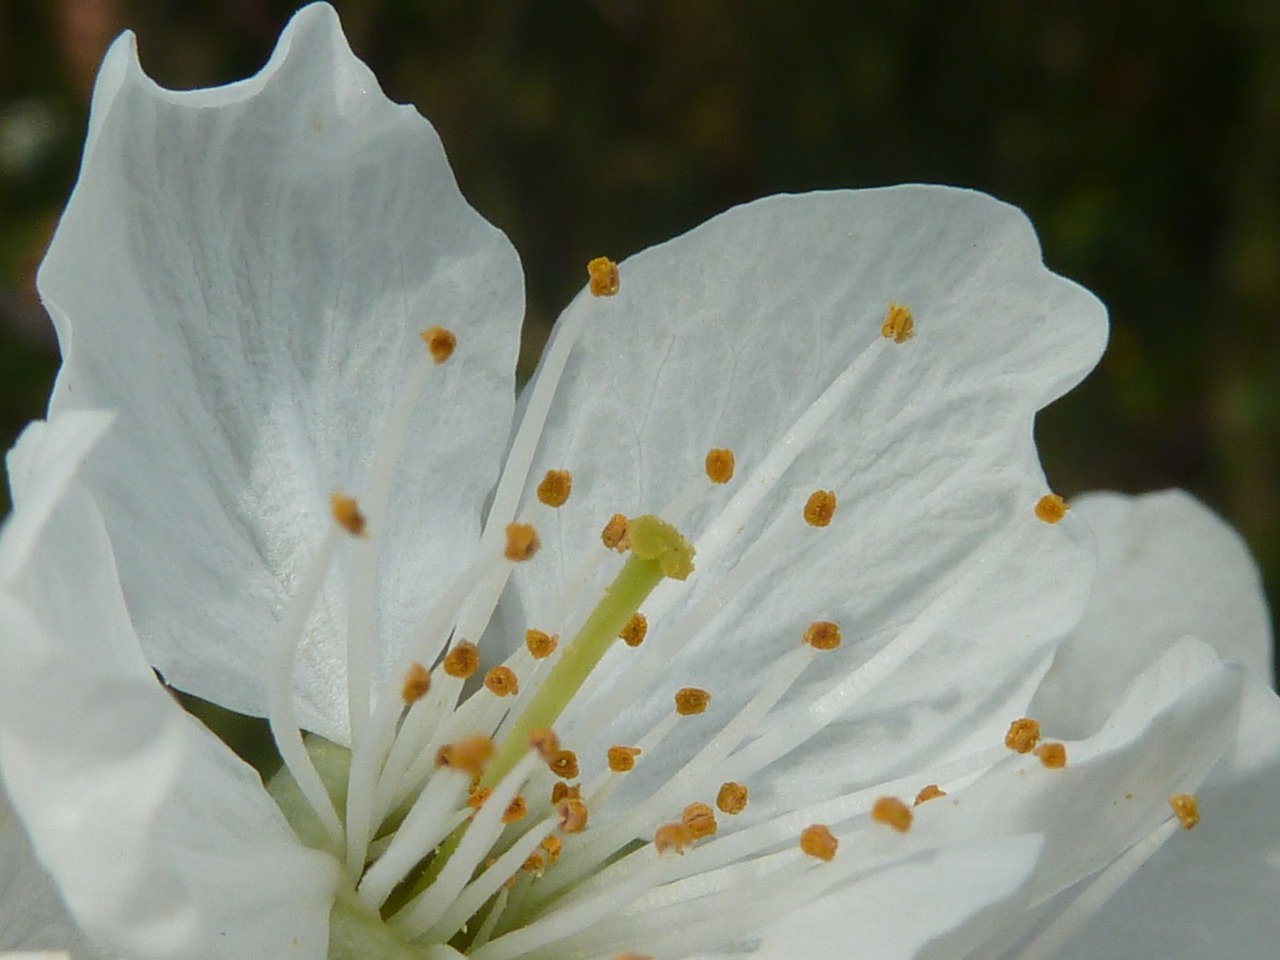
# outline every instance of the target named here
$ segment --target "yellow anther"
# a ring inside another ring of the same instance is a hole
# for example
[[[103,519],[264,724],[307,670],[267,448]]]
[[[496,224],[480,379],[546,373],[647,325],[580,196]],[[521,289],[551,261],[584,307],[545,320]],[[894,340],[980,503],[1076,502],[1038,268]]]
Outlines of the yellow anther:
[[[1044,767],[1050,769],[1060,769],[1066,766],[1067,760],[1067,754],[1065,745],[1059,742],[1046,742],[1035,748],[1034,752],[1040,759]]]
[[[549,835],[542,840],[540,844],[541,849],[546,853],[548,865],[554,865],[559,856],[563,846],[563,841],[558,837],[553,835]]]
[[[468,679],[477,672],[479,665],[479,651],[477,646],[469,641],[463,640],[454,645],[445,657],[443,663],[443,669],[448,676],[458,679]]]
[[[675,704],[677,713],[682,716],[688,716],[700,714],[706,710],[710,700],[710,694],[706,691],[698,688],[686,687],[677,691],[674,696]]]
[[[348,533],[354,536],[364,536],[366,520],[359,508],[356,499],[346,495],[339,491],[334,491],[330,497],[332,518]]]
[[[560,819],[560,827],[563,832],[570,834],[579,833],[586,829],[588,818],[588,808],[582,800],[572,797],[567,797],[555,804],[555,810]]]
[[[642,752],[639,748],[626,746],[614,746],[608,749],[607,754],[608,766],[612,772],[628,772],[634,768],[637,756]]]
[[[1006,735],[1005,740],[1005,746],[1016,752],[1024,754],[1029,752],[1034,748],[1040,737],[1040,727],[1038,722],[1029,718],[1021,718],[1012,722]]]
[[[1043,522],[1051,525],[1060,522],[1064,517],[1069,508],[1064,498],[1057,494],[1046,494],[1039,499],[1034,509],[1036,517]]]
[[[556,648],[558,644],[558,635],[551,635],[536,629],[528,629],[526,633],[525,641],[527,649],[534,659],[543,659],[550,655]]]
[[[1183,829],[1191,830],[1199,823],[1200,817],[1198,809],[1198,799],[1194,794],[1180,793],[1169,797],[1168,802]]]
[[[495,751],[494,743],[489,737],[482,735],[474,735],[441,747],[437,753],[435,763],[437,768],[445,767],[467,773],[473,776],[479,776]]]
[[[518,821],[524,818],[527,812],[527,807],[525,799],[520,795],[516,795],[509,804],[500,819],[502,823],[506,824]]]
[[[512,523],[506,527],[506,544],[504,550],[504,556],[515,563],[529,560],[541,546],[536,530],[529,524]]]
[[[890,302],[881,329],[881,336],[900,344],[914,336],[914,319],[909,309],[902,305]]]
[[[402,699],[407,704],[415,703],[423,697],[430,690],[431,677],[430,672],[420,663],[414,662],[406,672],[402,683]]]
[[[564,799],[580,799],[581,788],[580,784],[575,784],[571,786],[562,781],[553,785],[551,795],[551,805],[554,806]]]
[[[924,803],[948,795],[936,784],[929,784],[922,788],[917,794],[914,801],[913,806],[918,806]]]
[[[606,257],[602,256],[592,259],[587,266],[589,276],[589,289],[592,295],[599,297],[612,296],[618,292],[620,285],[619,271],[617,264]]]
[[[468,807],[476,810],[480,809],[492,794],[492,788],[488,787],[477,787],[470,792],[466,802]]]
[[[820,824],[813,824],[803,830],[800,836],[800,848],[806,854],[817,859],[828,862],[834,859],[838,848],[839,842],[826,825]]]
[[[541,876],[544,872],[544,860],[542,854],[535,852],[529,855],[524,862],[521,869],[526,873],[535,876]]]
[[[483,681],[486,688],[498,697],[505,697],[519,693],[518,679],[514,671],[507,666],[495,666],[487,672]]]
[[[803,642],[820,651],[829,651],[837,648],[841,642],[840,630],[837,624],[827,621],[814,621],[806,629],[803,635]]]
[[[827,527],[831,522],[837,507],[837,498],[834,491],[827,491],[819,490],[813,492],[808,498],[804,508],[803,515],[805,522],[812,527]]]
[[[628,520],[626,516],[616,512],[606,524],[601,533],[601,539],[606,548],[623,552],[629,548],[629,542],[627,536]]]
[[[653,514],[631,518],[627,523],[627,538],[632,554],[642,560],[655,560],[663,576],[671,579],[683,581],[693,572],[694,547],[670,524]]]
[[[641,613],[636,612],[628,621],[618,635],[626,645],[633,648],[641,645],[647,633],[647,618]]]
[[[891,827],[899,832],[906,832],[910,827],[913,817],[911,809],[902,801],[895,797],[887,796],[877,799],[870,813],[871,820]]]
[[[448,329],[438,326],[434,326],[420,333],[420,337],[425,343],[434,361],[438,365],[443,363],[451,357],[456,347],[457,340],[455,335]]]
[[[742,812],[748,801],[748,790],[744,785],[731,781],[723,783],[718,792],[716,802],[717,808],[722,812],[729,815],[736,815]]]
[[[735,459],[731,450],[724,448],[713,448],[707,453],[705,461],[705,468],[707,476],[714,484],[725,484],[734,477]]]
[[[670,850],[682,855],[687,847],[693,844],[694,839],[689,828],[682,823],[667,823],[658,827],[654,835],[654,843],[658,853],[662,854]]]
[[[527,744],[538,753],[543,761],[549,764],[560,751],[560,744],[557,735],[549,728],[531,730],[526,739]]]
[[[572,477],[569,470],[548,470],[545,476],[536,489],[537,498],[542,504],[554,508],[562,506],[569,498],[572,485]]]
[[[706,804],[694,802],[688,805],[682,813],[682,823],[689,831],[695,841],[713,835],[717,832],[718,826],[712,808]]]
[[[548,764],[548,767],[552,773],[564,780],[573,779],[579,775],[579,765],[576,755],[572,750],[558,750]]]

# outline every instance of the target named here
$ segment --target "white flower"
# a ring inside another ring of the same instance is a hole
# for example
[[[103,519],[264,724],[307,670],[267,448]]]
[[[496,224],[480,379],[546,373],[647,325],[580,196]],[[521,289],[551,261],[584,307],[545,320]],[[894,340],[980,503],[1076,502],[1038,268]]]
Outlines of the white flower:
[[[511,246],[462,201],[433,130],[409,108],[390,105],[346,46],[331,8],[318,4],[297,14],[265,70],[242,84],[178,95],[143,76],[128,37],[111,48],[98,81],[81,176],[39,278],[65,354],[47,422],[29,427],[8,461],[16,508],[0,547],[0,770],[38,858],[76,922],[103,949],[133,958],[387,956],[687,958],[752,947],[764,958],[865,952],[882,957],[1043,954],[1086,925],[1113,885],[1177,829],[1168,797],[1195,790],[1217,763],[1226,779],[1272,762],[1229,745],[1275,698],[1192,641],[1136,656],[1099,708],[1073,712],[1048,679],[1038,702],[1068,757],[1011,753],[1002,742],[1087,603],[1093,562],[1088,534],[1075,511],[1058,522],[1031,441],[1032,416],[1093,366],[1106,334],[1097,300],[1044,269],[1031,228],[1017,211],[977,194],[928,186],[773,198],[739,208],[619,265],[620,289],[586,291],[565,311],[512,425],[521,274]],[[268,719],[288,767],[271,791],[155,682],[153,664],[174,687]],[[528,560],[507,556],[512,522],[536,528],[542,547]],[[602,546],[601,529],[615,513],[630,518],[628,555]],[[611,641],[638,608],[649,618],[640,649]],[[581,799],[552,805],[553,769],[580,783]],[[948,793],[914,810],[901,803],[932,782]],[[527,732],[551,726],[575,762],[541,738],[531,751]],[[532,628],[560,638],[555,653],[542,654]],[[468,793],[474,768],[493,794]]]

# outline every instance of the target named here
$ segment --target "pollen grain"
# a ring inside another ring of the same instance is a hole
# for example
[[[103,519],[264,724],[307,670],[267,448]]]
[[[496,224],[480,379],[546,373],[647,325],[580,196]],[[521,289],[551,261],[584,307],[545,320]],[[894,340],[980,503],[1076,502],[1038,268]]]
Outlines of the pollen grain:
[[[1198,799],[1194,794],[1180,793],[1169,797],[1168,802],[1183,829],[1189,830],[1193,828],[1199,823],[1200,817],[1198,807]]]
[[[718,826],[714,813],[711,807],[704,803],[696,802],[688,805],[682,812],[682,823],[689,831],[695,841],[713,835],[717,832]]]
[[[467,679],[474,675],[479,667],[479,651],[477,646],[469,641],[463,640],[454,645],[444,659],[443,664],[444,671],[447,675],[456,679]]]
[[[878,798],[871,810],[870,817],[872,821],[886,825],[899,832],[906,832],[910,827],[913,817],[911,809],[900,799],[890,796],[886,796]]]
[[[699,688],[687,687],[677,691],[674,696],[677,713],[682,716],[696,715],[705,712],[711,698],[708,692]]]
[[[805,522],[810,526],[820,528],[828,526],[831,522],[837,507],[837,498],[834,491],[817,490],[812,493],[807,500],[803,512]]]
[[[618,635],[628,647],[639,647],[647,635],[647,618],[641,613],[637,612],[631,616]]]
[[[1064,498],[1057,494],[1050,493],[1041,497],[1036,504],[1034,510],[1036,517],[1043,522],[1051,525],[1056,524],[1063,519],[1068,510],[1069,506]]]
[[[1067,760],[1067,753],[1065,745],[1060,742],[1050,742],[1041,744],[1035,748],[1034,753],[1040,759],[1043,766],[1048,769],[1060,769],[1066,766]]]
[[[841,642],[841,636],[839,626],[833,622],[825,621],[814,621],[806,629],[802,638],[804,643],[820,651],[828,651],[838,648]]]
[[[548,507],[557,508],[566,503],[569,498],[572,487],[572,476],[569,470],[548,470],[545,476],[536,489],[536,494],[539,501]]]
[[[513,562],[523,562],[535,555],[540,546],[540,541],[534,527],[528,524],[512,523],[506,527],[506,544],[504,550],[504,557]]]
[[[601,531],[601,539],[606,548],[620,552],[625,552],[629,546],[629,542],[627,538],[628,518],[620,513],[614,513]]]
[[[598,297],[606,297],[615,295],[620,287],[620,279],[618,265],[607,257],[601,256],[593,259],[588,263],[587,268],[589,279],[589,289],[592,295]]]
[[[456,335],[451,331],[441,326],[433,326],[419,334],[431,355],[435,364],[443,364],[451,357],[456,347],[457,341]]]
[[[936,784],[928,784],[919,791],[914,800],[913,806],[919,806],[924,803],[948,795]]]
[[[745,809],[748,801],[748,787],[736,782],[730,781],[722,784],[717,794],[716,805],[719,810],[728,815],[737,815]]]
[[[340,491],[334,491],[330,497],[331,512],[334,519],[347,533],[353,536],[364,536],[366,521],[365,517],[359,508],[356,499],[345,494]]]
[[[1023,717],[1012,722],[1006,735],[1005,742],[1006,747],[1018,753],[1026,754],[1034,748],[1040,737],[1040,726],[1038,722],[1030,718]]]
[[[888,306],[885,318],[881,327],[881,336],[891,340],[900,345],[914,336],[914,319],[910,310],[903,305],[891,302]]]
[[[526,631],[525,640],[526,646],[533,659],[544,659],[554,652],[558,644],[558,635],[551,635],[539,630],[532,628]]]
[[[407,704],[415,703],[423,697],[429,691],[431,683],[431,674],[421,663],[414,661],[404,675],[401,694],[403,701]]]
[[[705,460],[705,469],[708,477],[714,484],[725,484],[732,479],[735,467],[735,457],[731,450],[724,448],[712,448],[707,454]]]
[[[495,666],[486,673],[483,681],[486,688],[498,697],[505,697],[519,693],[518,679],[514,671],[506,666]]]
[[[813,824],[803,830],[800,835],[799,845],[802,851],[807,855],[826,862],[833,860],[837,852],[839,842],[826,825],[820,824]]]
[[[614,772],[627,772],[635,768],[636,758],[642,751],[635,747],[615,745],[609,748],[607,752],[607,760],[610,770]]]

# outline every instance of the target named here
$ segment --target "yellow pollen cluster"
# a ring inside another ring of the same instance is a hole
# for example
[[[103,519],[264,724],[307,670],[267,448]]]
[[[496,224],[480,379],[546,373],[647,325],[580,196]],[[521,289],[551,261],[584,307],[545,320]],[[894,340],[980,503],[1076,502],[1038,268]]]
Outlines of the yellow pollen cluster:
[[[524,818],[527,813],[527,807],[525,799],[520,795],[516,795],[509,804],[507,808],[500,819],[502,823],[506,824],[518,821]]]
[[[610,770],[614,772],[627,772],[633,769],[636,762],[636,758],[641,752],[640,748],[614,745],[607,750],[607,759]]]
[[[581,786],[577,784],[570,786],[566,783],[562,782],[558,782],[553,785],[551,796],[551,803],[554,808],[559,803],[565,799],[580,799]]]
[[[620,552],[625,552],[629,545],[627,538],[628,518],[623,514],[615,513],[605,525],[601,533],[601,539],[606,548]]]
[[[826,825],[820,824],[814,824],[801,831],[799,843],[801,850],[807,855],[826,862],[833,860],[837,851],[839,842]]]
[[[537,498],[542,504],[554,508],[562,506],[569,498],[572,486],[572,477],[569,470],[548,470],[545,476],[536,489]]]
[[[544,860],[541,854],[535,851],[528,856],[522,865],[522,871],[533,876],[542,876],[544,872]]]
[[[473,776],[479,776],[495,751],[494,743],[489,737],[482,735],[474,735],[443,746],[437,752],[435,763],[437,768],[445,767],[467,773]]]
[[[712,808],[705,804],[695,802],[687,806],[682,813],[682,824],[689,830],[690,834],[695,841],[713,835],[717,832],[718,826]]]
[[[1038,722],[1029,718],[1021,718],[1012,722],[1005,738],[1005,745],[1013,751],[1024,754],[1032,750],[1040,738],[1040,727]]]
[[[707,453],[705,461],[705,469],[708,477],[714,484],[724,484],[731,480],[734,473],[735,463],[734,455],[731,450],[723,448],[714,448]]]
[[[417,702],[429,691],[431,678],[430,673],[421,663],[414,662],[406,672],[403,681],[401,695],[404,702],[410,704]]]
[[[558,644],[558,635],[551,635],[536,629],[530,629],[526,631],[525,641],[527,649],[534,659],[543,659],[550,655],[556,648]]]
[[[1066,766],[1067,756],[1065,745],[1059,742],[1046,742],[1035,748],[1034,753],[1041,761],[1044,767],[1050,769],[1060,769]]]
[[[438,365],[447,361],[452,355],[456,347],[457,341],[455,334],[445,328],[438,326],[434,326],[418,334],[424,342],[434,361]]]
[[[592,259],[587,266],[589,277],[589,289],[592,295],[599,297],[612,296],[616,294],[620,287],[620,278],[617,264],[606,257],[602,256]]]
[[[566,833],[570,834],[579,833],[586,829],[588,818],[588,810],[586,804],[581,800],[575,797],[567,797],[555,804],[555,809],[560,819],[560,827]]]
[[[1051,525],[1060,522],[1064,517],[1069,508],[1064,498],[1056,494],[1046,494],[1039,499],[1035,506],[1034,511],[1037,518],[1043,522]]]
[[[543,839],[540,844],[541,849],[546,853],[548,865],[554,865],[558,859],[564,842],[553,834]]]
[[[682,716],[688,716],[700,714],[706,710],[710,700],[710,694],[706,691],[698,688],[686,687],[677,691],[674,696],[675,704],[677,713]]]
[[[576,778],[579,773],[579,764],[575,753],[570,750],[559,750],[547,765],[550,771],[557,776],[566,780]]]
[[[492,793],[492,788],[488,787],[476,787],[469,795],[467,801],[467,806],[475,810],[479,810],[489,798]]]
[[[906,832],[910,827],[913,817],[911,809],[902,801],[895,797],[887,796],[878,799],[873,806],[870,815],[872,821],[886,825],[899,832]]]
[[[881,328],[881,336],[891,340],[900,345],[914,336],[914,319],[910,310],[903,305],[891,302],[888,307],[886,315]]]
[[[1189,830],[1198,825],[1200,818],[1198,807],[1198,799],[1194,794],[1180,793],[1169,797],[1168,802],[1183,829]]]
[[[658,826],[654,836],[654,843],[658,853],[662,854],[669,850],[682,855],[687,847],[693,844],[694,839],[689,828],[682,823],[669,823]]]
[[[633,648],[640,646],[647,633],[647,618],[641,613],[637,612],[631,616],[627,623],[618,634],[619,638],[623,640],[626,645]]]
[[[540,546],[540,542],[536,530],[529,524],[512,523],[506,527],[506,544],[504,550],[504,557],[514,562],[522,562],[528,560],[536,553]]]
[[[717,794],[716,805],[721,812],[730,815],[737,815],[746,807],[748,800],[748,790],[744,785],[732,781],[722,784]]]
[[[476,645],[468,641],[463,640],[454,645],[443,661],[443,669],[448,676],[458,679],[468,679],[477,672],[479,665],[479,651]]]
[[[366,520],[359,508],[356,499],[346,495],[339,491],[334,491],[331,495],[330,502],[333,519],[348,533],[354,536],[364,536]]]
[[[931,800],[946,796],[948,794],[935,784],[929,784],[922,788],[917,794],[914,801],[913,806],[918,806]]]
[[[803,511],[804,520],[808,525],[819,528],[828,526],[831,522],[837,506],[837,499],[834,491],[827,491],[819,490],[813,492],[808,498]]]
[[[504,666],[496,666],[487,672],[483,682],[486,688],[498,697],[505,697],[519,693],[518,679],[515,673],[511,668]]]
[[[819,651],[829,651],[837,648],[841,642],[840,630],[837,624],[827,621],[814,621],[806,629],[803,635],[803,642]]]

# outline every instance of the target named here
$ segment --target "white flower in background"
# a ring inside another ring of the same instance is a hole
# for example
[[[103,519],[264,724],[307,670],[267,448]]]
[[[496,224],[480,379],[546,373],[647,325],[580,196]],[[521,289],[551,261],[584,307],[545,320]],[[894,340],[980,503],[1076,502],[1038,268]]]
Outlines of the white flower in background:
[[[1105,611],[1071,636],[1089,595],[1093,562],[1086,525],[1048,494],[1031,439],[1032,416],[1093,366],[1106,334],[1098,301],[1044,269],[1031,227],[1016,210],[970,192],[924,187],[772,198],[744,206],[617,266],[594,261],[590,286],[564,313],[511,426],[522,283],[515,253],[460,197],[434,131],[409,108],[389,104],[346,45],[331,8],[299,12],[263,73],[232,87],[172,94],[143,76],[127,37],[108,53],[96,90],[82,173],[39,279],[65,354],[47,422],[30,427],[8,460],[16,508],[0,548],[0,770],[39,862],[75,921],[105,953],[130,957],[692,957],[753,947],[762,958],[842,955],[851,945],[875,957],[1043,956],[1113,918],[1111,891],[1143,862],[1159,867],[1205,776],[1225,790],[1275,761],[1239,733],[1262,728],[1275,697],[1193,640],[1157,651],[1158,632],[1082,704],[1065,678],[1098,674],[1094,643],[1116,642]],[[269,721],[287,767],[270,789],[155,682],[152,665],[175,687]],[[1207,639],[1261,650],[1266,619]],[[1046,737],[1010,736],[1005,731],[1035,702]],[[51,939],[5,942],[0,947],[91,949]]]

